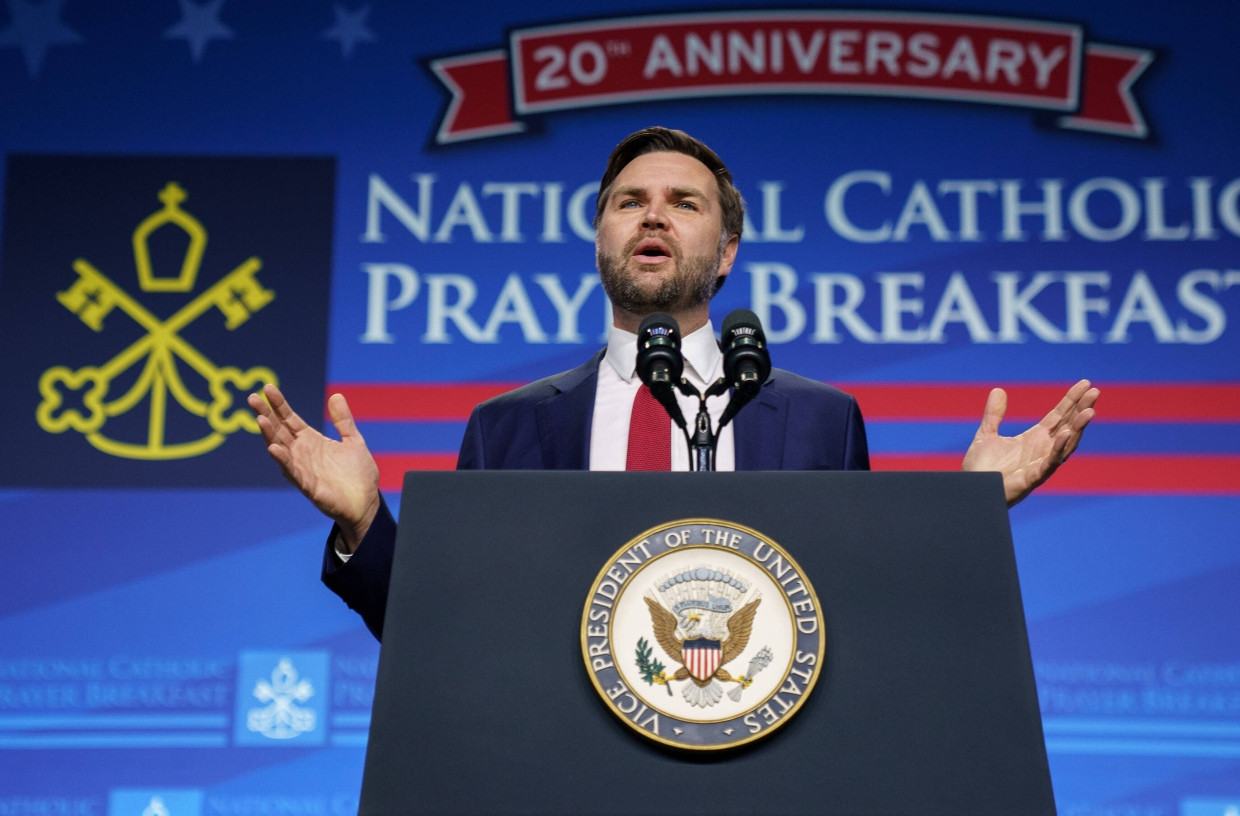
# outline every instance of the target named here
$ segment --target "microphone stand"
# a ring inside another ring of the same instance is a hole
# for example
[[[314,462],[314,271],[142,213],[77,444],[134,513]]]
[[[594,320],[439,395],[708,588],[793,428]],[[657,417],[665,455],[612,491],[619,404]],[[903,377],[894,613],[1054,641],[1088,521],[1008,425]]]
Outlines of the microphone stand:
[[[683,378],[677,383],[677,387],[685,396],[696,397],[699,402],[699,409],[694,422],[694,430],[691,438],[687,427],[684,431],[689,455],[689,470],[696,472],[715,471],[715,457],[719,432],[723,428],[722,422],[717,429],[712,430],[710,417],[706,402],[710,398],[722,394],[728,390],[728,386],[724,378],[721,377],[706,390],[705,394],[700,394],[693,385]]]
[[[715,471],[716,448],[720,432],[760,390],[771,368],[759,319],[752,312],[742,309],[733,311],[724,322],[724,377],[718,378],[702,395],[683,375],[683,359],[680,352],[679,328],[673,316],[659,312],[645,316],[638,331],[637,373],[683,433],[688,449],[690,471]],[[673,392],[673,387],[687,397],[697,397],[699,408],[691,435]],[[717,426],[713,431],[706,399],[728,392],[730,383],[736,386]]]

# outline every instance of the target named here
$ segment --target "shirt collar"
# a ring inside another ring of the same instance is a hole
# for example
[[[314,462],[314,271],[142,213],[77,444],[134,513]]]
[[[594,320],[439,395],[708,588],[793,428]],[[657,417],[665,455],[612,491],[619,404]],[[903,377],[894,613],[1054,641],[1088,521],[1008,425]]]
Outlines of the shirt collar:
[[[682,338],[681,349],[685,364],[685,377],[701,390],[720,376],[722,355],[715,337],[712,323],[708,320],[703,326]],[[608,344],[604,359],[625,382],[631,382],[636,376],[637,336],[633,333],[613,326],[609,329]]]

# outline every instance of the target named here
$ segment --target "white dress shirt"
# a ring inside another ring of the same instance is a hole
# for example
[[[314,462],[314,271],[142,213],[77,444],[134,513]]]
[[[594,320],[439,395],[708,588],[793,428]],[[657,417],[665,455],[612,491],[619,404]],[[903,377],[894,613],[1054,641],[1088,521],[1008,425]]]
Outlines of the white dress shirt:
[[[589,469],[599,471],[625,471],[629,429],[633,400],[642,383],[635,370],[637,347],[635,334],[613,327],[609,331],[607,351],[600,364],[590,439]],[[685,361],[684,376],[701,394],[722,375],[722,356],[716,341],[712,325],[709,321],[705,325],[682,339],[681,350]],[[716,446],[715,467],[716,471],[731,471],[736,468],[732,429],[730,423],[721,433]],[[689,471],[689,455],[683,432],[668,418],[672,428],[671,467],[673,471]],[[691,432],[699,409],[699,400],[677,392],[677,400]],[[707,401],[713,431],[730,398],[726,392]]]

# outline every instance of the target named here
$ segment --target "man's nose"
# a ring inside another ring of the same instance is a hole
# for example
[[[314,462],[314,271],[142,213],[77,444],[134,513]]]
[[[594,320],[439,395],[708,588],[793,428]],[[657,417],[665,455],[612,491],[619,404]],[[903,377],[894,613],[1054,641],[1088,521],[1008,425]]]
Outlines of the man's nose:
[[[663,229],[666,227],[665,212],[665,208],[662,202],[653,200],[648,203],[644,212],[642,224],[644,229]]]

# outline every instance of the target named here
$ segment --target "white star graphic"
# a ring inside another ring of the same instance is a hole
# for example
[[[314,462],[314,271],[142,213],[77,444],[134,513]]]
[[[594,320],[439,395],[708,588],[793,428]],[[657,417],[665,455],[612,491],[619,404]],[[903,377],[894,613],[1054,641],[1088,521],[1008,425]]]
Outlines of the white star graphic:
[[[63,5],[63,0],[46,0],[37,4],[29,0],[9,0],[8,7],[11,23],[0,34],[0,46],[18,47],[24,52],[25,60],[31,77],[37,76],[41,68],[44,56],[48,48],[53,45],[83,42],[81,36],[64,25],[59,19]]]
[[[218,17],[224,0],[211,0],[200,6],[189,0],[178,0],[182,17],[181,21],[164,32],[164,39],[184,39],[189,43],[192,59],[196,63],[200,61],[209,42],[216,39],[229,40],[234,38],[234,32],[219,21]]]
[[[334,4],[336,19],[334,25],[322,33],[322,39],[339,41],[343,55],[347,60],[358,42],[373,42],[376,38],[374,34],[367,26],[367,18],[371,9],[369,5],[363,6],[355,11],[350,11],[339,4]]]

